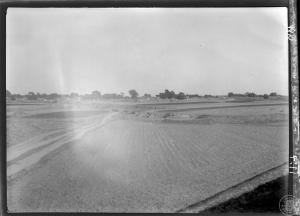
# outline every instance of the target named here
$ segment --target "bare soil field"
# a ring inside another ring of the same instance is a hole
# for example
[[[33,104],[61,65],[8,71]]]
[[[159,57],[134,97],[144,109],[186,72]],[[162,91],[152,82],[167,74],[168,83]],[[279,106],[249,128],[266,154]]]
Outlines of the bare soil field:
[[[232,105],[225,102],[181,104],[157,104],[155,108],[139,104],[99,104],[79,105],[75,108],[61,105],[34,106],[25,105],[8,109],[7,120],[7,137],[8,207],[11,212],[41,212],[54,211],[67,212],[171,212],[184,211],[193,212],[206,209],[239,195],[285,174],[288,160],[288,105],[284,102],[268,102],[249,102],[249,106]],[[177,108],[183,110],[172,112]],[[214,105],[217,109],[211,109]]]

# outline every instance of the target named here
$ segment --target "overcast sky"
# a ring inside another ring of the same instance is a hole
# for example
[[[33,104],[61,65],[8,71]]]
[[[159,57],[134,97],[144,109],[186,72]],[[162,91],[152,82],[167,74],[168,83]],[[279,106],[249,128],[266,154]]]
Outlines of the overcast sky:
[[[73,92],[88,93],[94,90],[98,90],[103,93],[127,93],[131,88],[135,89],[141,94],[147,93],[156,94],[166,89],[193,94],[226,94],[231,91],[241,93],[252,91],[260,94],[274,91],[284,95],[288,95],[288,51],[287,28],[287,8],[146,8],[142,9],[132,8],[115,9],[111,8],[95,9],[83,8],[79,9],[35,8],[30,9],[18,8],[9,8],[7,14],[7,89],[14,93],[26,93],[30,91],[45,93],[69,93]]]

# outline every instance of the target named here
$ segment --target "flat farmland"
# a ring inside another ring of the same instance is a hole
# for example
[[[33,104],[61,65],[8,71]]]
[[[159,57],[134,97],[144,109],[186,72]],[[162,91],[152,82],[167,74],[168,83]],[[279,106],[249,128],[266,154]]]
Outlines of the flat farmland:
[[[271,171],[287,166],[288,158],[288,105],[274,104],[265,106],[232,107],[225,109],[207,109],[177,112],[173,116],[170,111],[162,112],[147,108],[136,110],[135,104],[125,112],[119,112],[96,110],[70,114],[59,114],[49,111],[38,114],[11,117],[12,121],[8,120],[8,137],[18,133],[16,128],[9,128],[13,121],[25,121],[23,127],[30,121],[34,125],[40,125],[44,133],[37,132],[36,139],[27,141],[19,142],[21,138],[13,139],[8,147],[8,170],[11,174],[8,179],[8,209],[13,212],[24,210],[30,212],[48,211],[111,212],[173,212],[180,211],[196,203],[201,203],[221,193],[233,194],[233,187],[268,172],[270,180],[284,174],[282,171]],[[29,166],[22,166],[33,158],[38,158]],[[266,180],[260,179],[256,184],[263,184]],[[46,134],[52,132],[53,136],[46,138]],[[52,117],[60,115],[59,120]],[[40,123],[47,120],[47,124]],[[46,148],[37,148],[42,145]]]

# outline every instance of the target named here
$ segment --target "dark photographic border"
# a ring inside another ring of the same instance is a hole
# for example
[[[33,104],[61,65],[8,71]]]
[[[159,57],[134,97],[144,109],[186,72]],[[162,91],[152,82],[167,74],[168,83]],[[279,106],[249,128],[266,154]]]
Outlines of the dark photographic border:
[[[0,185],[1,199],[0,215],[80,215],[78,214],[94,215],[105,214],[103,213],[61,213],[57,212],[49,213],[9,213],[7,208],[6,153],[6,64],[6,12],[8,7],[31,7],[29,8],[64,7],[74,8],[87,7],[93,8],[100,7],[160,7],[169,8],[174,7],[178,8],[183,7],[220,7],[224,8],[229,7],[287,7],[288,9],[289,59],[289,158],[289,163],[288,194],[294,196],[295,200],[299,200],[300,205],[300,175],[293,174],[291,167],[296,165],[292,157],[295,156],[300,159],[299,132],[299,92],[298,61],[297,32],[297,0],[110,0],[82,0],[78,1],[74,0],[57,0],[53,1],[49,0],[40,1],[34,0],[22,1],[6,0],[0,1],[0,107],[0,155],[1,183]],[[295,213],[300,215],[300,212]]]

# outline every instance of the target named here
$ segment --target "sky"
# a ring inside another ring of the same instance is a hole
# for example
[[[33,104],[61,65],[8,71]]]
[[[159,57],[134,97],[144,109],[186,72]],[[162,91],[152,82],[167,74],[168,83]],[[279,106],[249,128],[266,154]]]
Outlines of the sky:
[[[149,93],[154,95],[167,89],[190,94],[203,94],[224,95],[230,92],[240,93],[253,92],[260,94],[274,92],[288,96],[288,50],[287,27],[287,8],[281,8],[9,8],[7,12],[7,60],[6,81],[7,89],[14,93],[26,94],[30,91],[45,93],[51,93],[55,92],[65,94],[76,92],[82,94],[97,90],[103,93],[123,93],[128,94],[128,90],[133,89],[137,90],[140,94]]]

